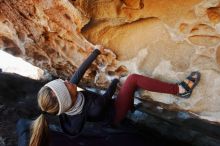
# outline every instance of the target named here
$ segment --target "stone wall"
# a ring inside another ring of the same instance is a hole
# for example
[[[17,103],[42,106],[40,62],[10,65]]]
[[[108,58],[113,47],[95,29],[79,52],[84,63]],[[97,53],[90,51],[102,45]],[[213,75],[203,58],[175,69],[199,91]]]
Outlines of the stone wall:
[[[220,49],[220,0],[154,0],[68,0],[0,0],[0,48],[15,55],[23,58],[33,64],[49,71],[53,74],[67,79],[71,74],[83,61],[89,53],[89,47],[93,47],[95,43],[104,45],[107,49],[94,63],[85,76],[84,81],[94,82],[99,86],[106,86],[114,76],[124,75],[128,73],[137,73],[150,76],[155,78],[174,83],[183,80],[191,71],[198,70],[202,73],[201,83],[196,87],[190,99],[181,99],[175,96],[144,91],[140,91],[143,98],[150,98],[156,101],[166,103],[168,108],[188,111],[202,118],[213,121],[220,122]]]

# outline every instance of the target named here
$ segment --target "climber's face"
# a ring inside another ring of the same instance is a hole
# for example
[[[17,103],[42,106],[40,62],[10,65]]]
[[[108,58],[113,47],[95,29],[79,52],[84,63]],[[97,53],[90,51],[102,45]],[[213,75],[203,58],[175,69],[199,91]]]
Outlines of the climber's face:
[[[77,92],[77,86],[74,84],[66,80],[65,80],[64,84],[65,84],[69,92],[72,99],[72,103],[73,102],[72,104],[73,106],[76,100]]]

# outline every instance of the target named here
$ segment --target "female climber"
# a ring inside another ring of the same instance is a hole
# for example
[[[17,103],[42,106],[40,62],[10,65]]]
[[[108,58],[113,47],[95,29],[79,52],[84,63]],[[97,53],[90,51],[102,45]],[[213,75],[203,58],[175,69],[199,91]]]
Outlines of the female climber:
[[[198,83],[200,79],[200,72],[193,72],[183,81],[179,83],[175,84],[168,83],[164,82],[144,76],[136,74],[129,75],[124,83],[121,87],[116,99],[113,100],[112,97],[115,92],[119,79],[114,79],[104,94],[102,95],[85,90],[83,91],[77,91],[77,85],[80,81],[84,74],[91,64],[102,51],[103,48],[94,49],[94,51],[90,55],[73,75],[70,81],[64,81],[61,79],[57,79],[50,82],[44,85],[40,90],[38,94],[38,104],[42,112],[40,116],[33,122],[31,136],[29,146],[37,146],[48,145],[49,141],[49,136],[48,121],[45,115],[53,115],[59,117],[61,127],[63,132],[68,135],[73,136],[77,135],[82,129],[86,121],[92,121],[97,122],[104,121],[112,125],[116,125],[120,123],[124,118],[129,110],[133,108],[133,97],[134,93],[137,88],[141,88],[150,91],[171,94],[176,95],[183,98],[189,98],[194,88]]]

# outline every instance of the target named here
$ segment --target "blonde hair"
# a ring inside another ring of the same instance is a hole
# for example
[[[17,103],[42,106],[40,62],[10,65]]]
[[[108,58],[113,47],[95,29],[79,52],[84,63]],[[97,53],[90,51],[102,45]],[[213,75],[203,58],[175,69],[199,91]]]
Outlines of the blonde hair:
[[[29,146],[40,146],[49,145],[49,136],[48,123],[44,114],[42,114],[32,123],[32,127],[31,129],[32,133],[31,138],[29,144]],[[42,111],[47,113],[56,115],[58,113],[59,109],[59,104],[57,99],[54,95],[53,97],[52,90],[48,87],[44,87],[46,86],[42,87],[38,93],[38,104]]]

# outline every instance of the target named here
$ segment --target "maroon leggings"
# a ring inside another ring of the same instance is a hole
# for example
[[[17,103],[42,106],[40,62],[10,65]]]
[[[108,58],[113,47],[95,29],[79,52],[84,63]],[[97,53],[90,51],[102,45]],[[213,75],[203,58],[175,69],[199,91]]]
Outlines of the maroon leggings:
[[[116,114],[114,120],[114,124],[118,124],[126,115],[129,109],[130,110],[133,106],[134,98],[133,98],[135,90],[138,88],[141,88],[149,91],[156,92],[172,94],[176,95],[179,91],[179,88],[177,84],[173,84],[167,83],[154,79],[144,76],[136,74],[133,74],[129,75],[125,82],[122,86],[117,97],[115,102],[115,106]]]

